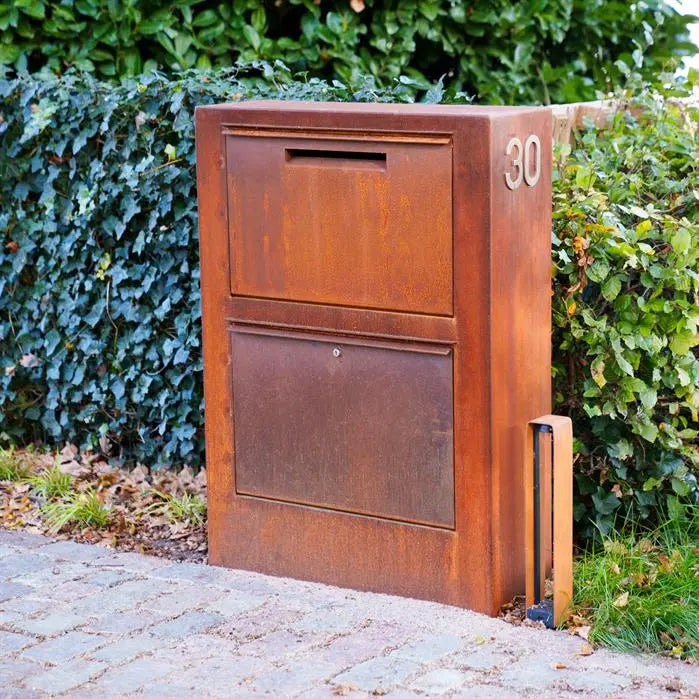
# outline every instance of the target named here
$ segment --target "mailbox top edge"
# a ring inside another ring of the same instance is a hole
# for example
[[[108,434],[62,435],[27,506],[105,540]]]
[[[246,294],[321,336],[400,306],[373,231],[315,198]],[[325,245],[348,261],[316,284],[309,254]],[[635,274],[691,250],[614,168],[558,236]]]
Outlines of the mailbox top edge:
[[[323,102],[280,100],[250,100],[246,101],[197,106],[196,112],[227,112],[236,113],[247,112],[251,113],[278,112],[301,114],[305,113],[344,114],[350,115],[365,114],[406,117],[415,116],[449,117],[453,118],[464,117],[475,117],[496,118],[500,116],[514,116],[514,114],[550,111],[550,107],[530,106],[472,105],[373,102]]]

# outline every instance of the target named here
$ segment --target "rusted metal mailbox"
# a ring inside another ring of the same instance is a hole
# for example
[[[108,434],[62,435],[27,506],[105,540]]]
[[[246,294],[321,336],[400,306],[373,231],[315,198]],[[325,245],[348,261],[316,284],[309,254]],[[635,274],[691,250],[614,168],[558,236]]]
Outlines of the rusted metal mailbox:
[[[529,108],[315,103],[263,101],[197,108],[196,113],[204,347],[210,562],[217,564],[447,602],[490,613],[525,586],[525,554],[523,478],[526,423],[550,412],[550,318],[551,118],[548,109]]]

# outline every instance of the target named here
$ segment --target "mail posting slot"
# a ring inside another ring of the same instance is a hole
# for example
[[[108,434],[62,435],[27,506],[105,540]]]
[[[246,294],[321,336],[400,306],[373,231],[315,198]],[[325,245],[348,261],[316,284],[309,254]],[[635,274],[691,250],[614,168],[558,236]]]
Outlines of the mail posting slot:
[[[440,601],[493,613],[512,595],[525,590],[523,448],[528,421],[550,412],[551,118],[547,109],[525,108],[255,101],[196,109],[209,509],[209,557],[216,564]]]

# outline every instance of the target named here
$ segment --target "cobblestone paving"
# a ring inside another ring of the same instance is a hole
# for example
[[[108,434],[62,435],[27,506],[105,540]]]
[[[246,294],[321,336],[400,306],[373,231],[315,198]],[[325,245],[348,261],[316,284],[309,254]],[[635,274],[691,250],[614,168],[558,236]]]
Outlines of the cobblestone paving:
[[[317,698],[338,696],[443,697],[631,697],[638,698],[699,696],[699,667],[659,658],[640,658],[599,650],[589,656],[576,655],[584,641],[564,633],[513,627],[499,620],[439,604],[368,593],[160,559],[0,530],[0,698],[33,697],[50,694],[94,698],[143,694],[149,697],[203,697],[260,696]]]

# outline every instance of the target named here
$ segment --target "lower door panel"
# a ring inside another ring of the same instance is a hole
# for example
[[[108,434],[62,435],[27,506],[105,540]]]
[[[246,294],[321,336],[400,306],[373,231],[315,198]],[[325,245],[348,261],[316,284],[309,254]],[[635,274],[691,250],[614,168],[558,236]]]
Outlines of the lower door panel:
[[[447,528],[454,528],[453,379],[451,347],[417,343],[396,343],[252,328],[235,327],[231,333],[236,490],[237,494]]]

